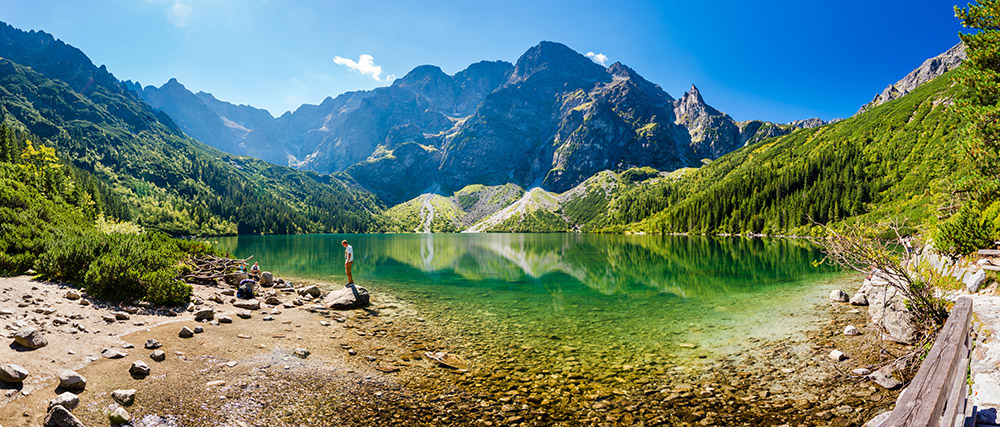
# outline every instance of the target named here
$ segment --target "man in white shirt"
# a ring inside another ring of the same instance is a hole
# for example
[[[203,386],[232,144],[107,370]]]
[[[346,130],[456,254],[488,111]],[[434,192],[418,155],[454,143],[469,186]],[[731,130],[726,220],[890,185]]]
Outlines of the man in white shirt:
[[[345,249],[345,269],[348,281],[346,286],[350,286],[354,284],[352,274],[352,267],[354,259],[353,247],[348,244],[347,240],[343,240],[342,245]]]

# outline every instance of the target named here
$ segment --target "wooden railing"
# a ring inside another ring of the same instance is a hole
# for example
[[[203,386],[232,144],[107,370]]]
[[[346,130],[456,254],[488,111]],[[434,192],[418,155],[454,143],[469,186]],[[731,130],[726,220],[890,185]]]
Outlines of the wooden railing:
[[[962,426],[966,424],[968,388],[967,379],[971,346],[970,324],[972,309],[972,299],[963,296],[956,303],[930,351],[910,384],[898,397],[895,409],[881,425],[883,427],[919,426],[923,427],[946,426]],[[973,427],[975,414],[971,415]]]

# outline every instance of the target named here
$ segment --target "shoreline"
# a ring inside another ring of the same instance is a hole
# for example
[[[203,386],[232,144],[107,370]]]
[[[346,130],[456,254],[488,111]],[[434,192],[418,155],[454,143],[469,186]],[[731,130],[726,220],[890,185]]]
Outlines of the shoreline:
[[[547,356],[532,349],[510,354],[508,360],[490,360],[472,341],[460,336],[448,336],[435,320],[417,317],[419,308],[386,294],[374,294],[372,308],[335,314],[306,305],[256,311],[251,319],[237,319],[233,307],[218,303],[219,310],[233,318],[233,324],[195,323],[189,312],[107,337],[136,347],[110,346],[129,355],[122,359],[98,358],[78,370],[90,381],[74,413],[90,425],[108,422],[103,412],[114,405],[108,393],[117,388],[139,389],[135,405],[126,409],[145,420],[134,425],[216,425],[222,412],[230,425],[333,425],[332,420],[350,425],[364,425],[368,419],[396,423],[474,425],[625,423],[680,425],[756,425],[796,421],[822,425],[832,420],[860,426],[884,404],[869,408],[865,398],[834,399],[828,391],[836,372],[822,363],[845,320],[857,322],[858,316],[847,313],[852,308],[830,305],[827,326],[805,325],[805,338],[755,342],[743,354],[724,357],[713,367],[645,366],[608,366],[608,377],[596,378],[585,372],[557,372],[543,367],[536,371],[528,362]],[[55,397],[53,376],[28,368],[37,387],[27,396],[8,396],[0,417],[3,425],[38,425],[48,400]],[[439,367],[422,355],[426,351],[448,351],[469,359],[468,372],[459,372]],[[163,342],[168,361],[152,362],[142,344],[149,337]],[[142,359],[154,370],[150,377],[138,381],[127,375],[130,362]],[[205,332],[187,340],[175,336],[180,326],[204,326]],[[219,290],[196,285],[196,296],[206,301]],[[313,352],[304,360],[291,355],[298,346]],[[877,391],[863,391],[891,404],[894,399]],[[778,368],[772,360],[780,356],[791,362]],[[815,387],[824,389],[796,395],[795,389]],[[792,393],[762,386],[775,383]],[[845,401],[851,401],[852,411],[842,413]],[[60,286],[29,281],[33,287]],[[16,354],[13,363],[34,352]],[[261,407],[251,402],[271,402]],[[275,320],[263,321],[265,313]],[[288,407],[280,414],[269,412]]]

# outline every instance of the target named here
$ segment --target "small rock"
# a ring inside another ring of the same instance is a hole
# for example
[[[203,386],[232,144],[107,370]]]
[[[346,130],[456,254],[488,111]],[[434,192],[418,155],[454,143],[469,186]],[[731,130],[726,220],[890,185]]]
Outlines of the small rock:
[[[193,331],[189,328],[185,326],[179,331],[178,336],[181,338],[189,338],[194,336],[194,331]]]
[[[67,409],[60,405],[53,405],[50,408],[44,420],[43,425],[46,427],[84,427],[84,424]]]
[[[842,351],[838,350],[832,350],[829,354],[829,358],[835,361],[840,361],[846,359],[845,355]]]
[[[210,308],[203,308],[205,309],[195,310],[194,315],[196,321],[207,320],[212,320],[215,314],[214,310]]]
[[[870,374],[868,378],[872,379],[875,383],[887,389],[896,389],[903,384],[892,375],[891,364],[890,366],[884,367]]]
[[[309,350],[302,348],[297,348],[293,350],[293,355],[300,358],[304,359],[308,357],[311,354]]]
[[[259,282],[261,287],[270,287],[274,285],[274,280],[273,275],[270,271],[261,273]]]
[[[841,290],[833,290],[830,294],[829,299],[834,302],[849,302],[849,297],[845,292]]]
[[[66,299],[73,300],[79,300],[81,297],[79,293],[75,291],[72,290],[68,290],[64,296]]]
[[[196,326],[193,331],[195,334],[199,334],[204,332],[204,328],[201,326]]]
[[[311,286],[304,287],[297,290],[297,293],[302,296],[308,295],[312,298],[317,298],[321,296],[321,292],[318,286],[314,285],[309,285]]]
[[[227,296],[234,296],[235,294],[235,290],[231,289],[226,289],[221,292],[222,295]]]
[[[120,320],[123,321],[131,319],[128,313],[119,311],[120,312],[114,312],[113,314],[116,320]]]
[[[71,392],[63,392],[50,401],[48,405],[48,409],[51,410],[52,407],[58,405],[63,407],[69,411],[71,411],[77,407],[80,402],[80,398],[75,394]]]
[[[104,314],[106,315],[101,315],[102,320],[108,323],[111,323],[116,322],[116,318],[112,315]]]
[[[243,319],[250,319],[252,316],[250,311],[241,311],[237,313],[237,316]]]
[[[14,339],[17,344],[30,349],[37,349],[46,346],[48,343],[47,339],[36,329],[30,326],[26,326],[18,330],[14,335]]]
[[[103,357],[110,359],[118,359],[126,357],[128,355],[113,349],[109,349],[105,348],[101,353]]]
[[[133,404],[135,399],[136,391],[135,389],[117,389],[119,390],[114,390],[111,394],[114,400],[124,406],[129,406]]]
[[[849,303],[855,306],[866,306],[869,304],[866,295],[861,293],[857,293],[852,297],[850,298]]]
[[[123,349],[130,349],[135,347],[133,344],[125,342],[122,346]]]
[[[262,319],[264,321],[271,321],[275,319],[273,317],[269,315],[264,315]]]
[[[129,370],[130,374],[135,377],[144,377],[150,374],[150,367],[146,364],[140,360],[138,360],[133,362]]]
[[[871,372],[870,370],[865,368],[858,368],[851,371],[852,376],[853,375],[860,376],[866,376],[872,373]]]
[[[145,342],[144,347],[147,349],[157,349],[161,347],[162,347],[162,345],[158,340],[154,339],[149,339]]]
[[[228,324],[233,322],[232,318],[229,316],[219,316],[218,319],[219,323],[224,324]]]
[[[226,381],[222,380],[214,380],[216,381],[211,381],[204,384],[208,387],[210,387],[221,386],[226,384]]]
[[[15,364],[5,364],[0,366],[0,381],[7,383],[21,383],[30,373],[22,366]]]
[[[118,407],[108,414],[108,418],[112,425],[119,425],[129,423],[131,420],[131,416],[123,407]]]
[[[251,299],[249,300],[239,300],[233,303],[233,306],[244,309],[249,310],[260,310],[260,304],[259,300],[255,299]]]
[[[85,299],[81,299],[80,298],[79,303],[81,306],[87,306],[91,305],[90,301]]]
[[[282,301],[276,296],[271,295],[273,296],[268,296],[265,300],[265,304],[270,305],[278,305],[282,304]]]
[[[151,359],[158,362],[161,362],[165,360],[165,353],[161,350],[156,350],[151,353],[150,356]]]
[[[858,329],[854,326],[853,325],[850,325],[846,326],[843,332],[844,335],[853,336],[859,335],[860,333]]]
[[[60,379],[59,387],[68,390],[81,390],[85,388],[86,384],[86,378],[74,371],[70,370],[65,370],[59,374],[59,381]]]

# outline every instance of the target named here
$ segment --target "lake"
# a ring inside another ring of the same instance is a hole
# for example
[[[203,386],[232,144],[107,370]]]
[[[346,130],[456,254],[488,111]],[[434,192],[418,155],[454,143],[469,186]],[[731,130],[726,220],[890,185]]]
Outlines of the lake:
[[[684,236],[559,234],[404,234],[245,236],[216,238],[218,247],[242,258],[253,255],[263,268],[280,276],[323,283],[330,288],[344,284],[342,239],[349,240],[357,257],[353,271],[356,283],[376,293],[385,292],[412,303],[421,316],[476,344],[477,352],[500,359],[516,349],[531,348],[553,355],[551,360],[538,362],[584,369],[612,365],[708,363],[717,356],[737,351],[754,339],[773,339],[799,333],[815,320],[811,306],[824,302],[829,291],[842,286],[846,276],[835,268],[813,264],[824,256],[811,241],[800,239]]]

